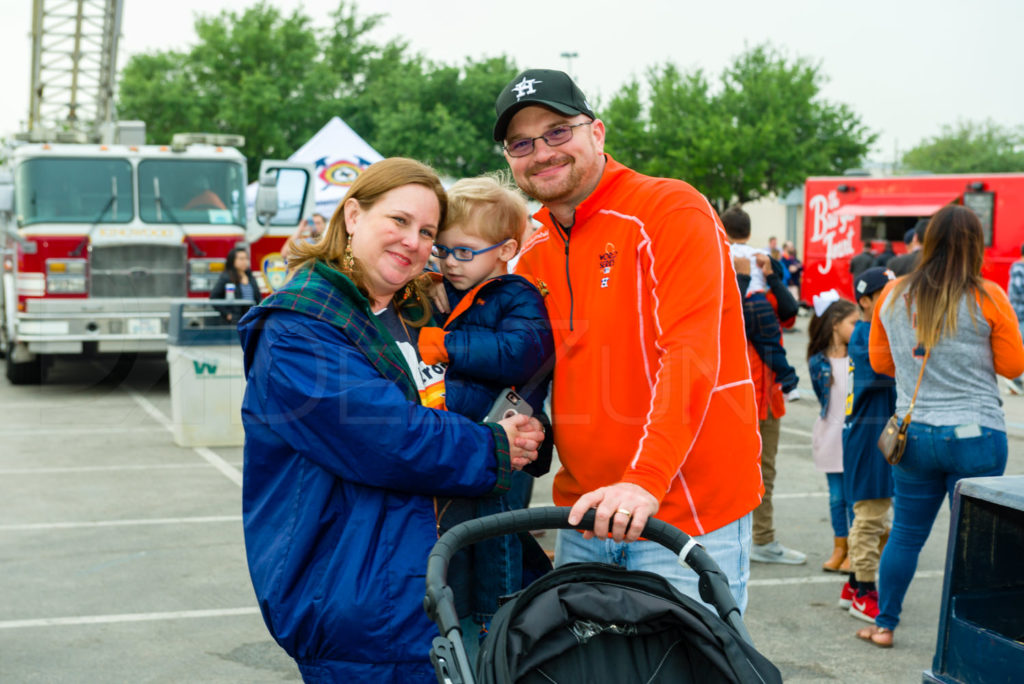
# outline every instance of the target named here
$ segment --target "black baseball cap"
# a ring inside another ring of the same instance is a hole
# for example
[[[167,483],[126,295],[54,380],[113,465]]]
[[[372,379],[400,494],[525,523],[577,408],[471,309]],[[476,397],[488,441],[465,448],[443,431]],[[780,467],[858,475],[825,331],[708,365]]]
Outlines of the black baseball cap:
[[[878,291],[884,288],[889,281],[895,279],[894,273],[886,267],[873,267],[867,269],[857,276],[854,282],[854,290],[855,294],[858,299],[863,296],[869,296]]]
[[[595,120],[595,115],[582,92],[567,73],[558,70],[536,69],[528,69],[519,74],[503,88],[498,97],[495,106],[497,118],[493,133],[495,141],[500,142],[504,140],[509,122],[518,111],[529,105],[541,105],[562,114],[572,116],[583,114]]]

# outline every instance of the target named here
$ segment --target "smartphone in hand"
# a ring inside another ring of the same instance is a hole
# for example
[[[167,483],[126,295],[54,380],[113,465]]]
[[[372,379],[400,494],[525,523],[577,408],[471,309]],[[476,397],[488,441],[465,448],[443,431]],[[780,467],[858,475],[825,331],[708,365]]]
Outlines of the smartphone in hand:
[[[506,388],[501,392],[482,422],[497,422],[501,420],[517,414],[532,416],[533,412],[532,407],[516,392],[511,388]]]

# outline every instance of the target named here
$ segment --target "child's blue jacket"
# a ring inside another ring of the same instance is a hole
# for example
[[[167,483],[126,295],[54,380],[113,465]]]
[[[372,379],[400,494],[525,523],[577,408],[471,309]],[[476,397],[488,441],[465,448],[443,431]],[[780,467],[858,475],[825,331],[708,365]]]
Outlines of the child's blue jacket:
[[[856,325],[848,346],[848,353],[853,369],[853,399],[851,412],[846,418],[843,435],[844,496],[848,502],[893,497],[892,467],[887,463],[877,446],[877,440],[885,424],[895,410],[896,395],[895,382],[892,377],[874,372],[870,364],[868,346],[870,331],[870,322],[860,321]]]
[[[472,498],[439,499],[439,529],[442,533],[460,522],[520,507],[521,489],[531,486],[530,476],[544,475],[549,469],[552,457],[553,434],[549,423],[542,413],[552,366],[545,363],[554,353],[551,329],[542,295],[527,279],[516,275],[503,275],[490,280],[473,294],[474,301],[457,316],[446,323],[444,342],[449,359],[445,380],[447,409],[481,421],[503,389],[511,387],[521,390],[529,384],[533,387],[525,398],[546,427],[548,434],[537,460],[521,473],[513,473],[513,487],[507,495]],[[547,561],[535,540],[529,535],[509,536],[479,542],[455,556],[448,571],[460,616],[472,615],[479,624],[487,623],[495,611],[500,597],[515,592],[546,569]],[[453,311],[469,292],[456,290],[445,280],[445,289]]]
[[[826,417],[832,382],[832,373],[829,359],[824,352],[817,352],[808,359],[808,365],[811,378],[812,387],[820,404],[820,417]]]

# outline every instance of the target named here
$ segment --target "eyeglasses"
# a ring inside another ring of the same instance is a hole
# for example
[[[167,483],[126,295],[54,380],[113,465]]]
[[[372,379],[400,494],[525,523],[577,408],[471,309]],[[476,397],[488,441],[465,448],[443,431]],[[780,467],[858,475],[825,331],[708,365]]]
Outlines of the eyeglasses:
[[[573,129],[581,126],[592,125],[593,121],[567,125],[561,125],[551,129],[541,136],[516,140],[503,146],[510,157],[522,157],[531,154],[535,148],[535,141],[543,139],[547,145],[553,147],[563,145],[573,138]]]
[[[451,254],[457,261],[468,262],[473,260],[475,256],[495,249],[505,244],[510,239],[506,239],[492,246],[479,250],[474,250],[468,247],[458,247],[450,248],[436,243],[432,248],[432,254],[443,262]]]

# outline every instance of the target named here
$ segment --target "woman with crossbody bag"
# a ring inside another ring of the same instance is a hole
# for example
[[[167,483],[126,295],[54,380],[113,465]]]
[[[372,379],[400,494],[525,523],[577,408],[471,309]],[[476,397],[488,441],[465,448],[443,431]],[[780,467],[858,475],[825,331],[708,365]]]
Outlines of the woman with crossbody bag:
[[[860,630],[856,636],[882,648],[893,646],[893,631],[899,622],[903,599],[916,569],[918,557],[946,494],[951,500],[957,480],[966,477],[1002,475],[1007,461],[1007,442],[1003,410],[995,374],[1013,378],[1024,372],[1024,344],[1006,293],[998,285],[980,277],[985,245],[981,223],[972,210],[950,204],[934,215],[926,229],[921,261],[912,273],[887,285],[874,311],[870,337],[870,360],[874,371],[896,376],[898,418],[907,425],[905,451],[894,467],[894,520],[891,535],[881,558],[878,578],[879,612],[874,625]]]

